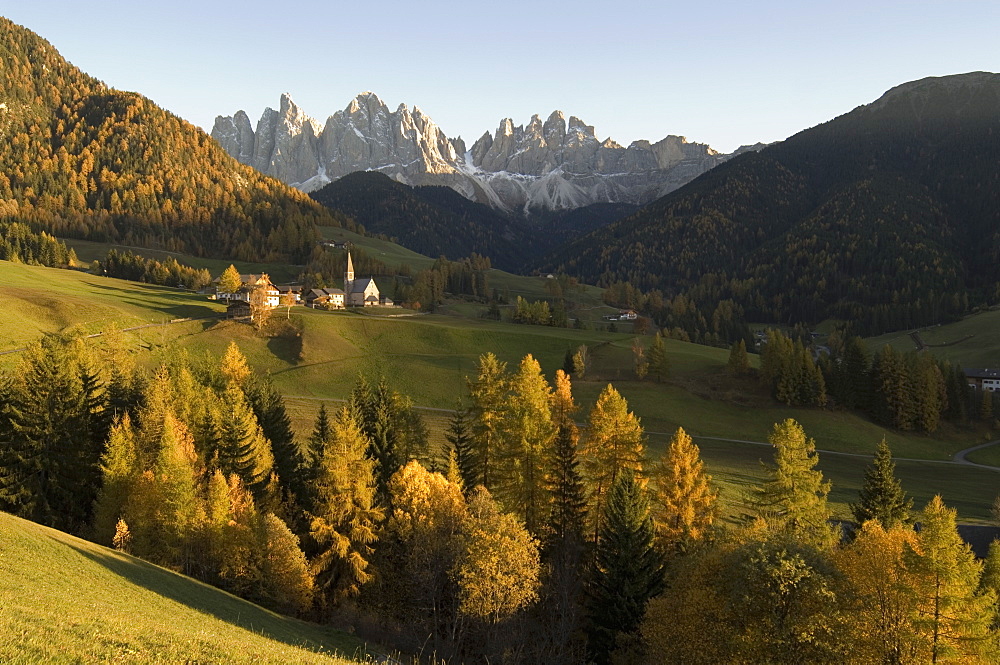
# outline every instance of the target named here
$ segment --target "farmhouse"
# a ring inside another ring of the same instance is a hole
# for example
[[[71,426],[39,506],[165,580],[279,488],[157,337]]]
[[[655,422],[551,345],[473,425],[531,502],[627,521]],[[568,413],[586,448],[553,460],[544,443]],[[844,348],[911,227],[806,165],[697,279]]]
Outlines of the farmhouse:
[[[345,308],[345,294],[341,289],[331,288],[316,288],[309,291],[305,296],[305,302],[306,306],[314,308],[341,309]]]
[[[217,291],[216,297],[220,300],[249,302],[251,292],[257,288],[263,288],[266,294],[267,305],[273,308],[278,306],[280,296],[278,288],[273,285],[267,274],[253,275],[255,274],[240,274],[241,287],[234,293],[225,293]],[[218,277],[215,281],[217,287],[220,280]]]
[[[1000,370],[985,368],[964,368],[967,379],[968,385],[973,388],[992,392],[1000,389]]]

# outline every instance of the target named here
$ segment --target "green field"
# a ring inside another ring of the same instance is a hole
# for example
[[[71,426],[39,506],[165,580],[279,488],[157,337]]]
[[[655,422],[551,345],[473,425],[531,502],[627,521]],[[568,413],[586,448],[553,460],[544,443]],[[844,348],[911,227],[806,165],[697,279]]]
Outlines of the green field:
[[[919,335],[924,343],[935,356],[960,364],[965,368],[979,367],[995,368],[1000,366],[1000,310],[977,313],[966,317],[957,322],[919,329]],[[899,351],[913,351],[916,347],[907,330],[867,339],[869,347],[873,352],[888,343]]]
[[[0,663],[290,663],[343,664],[351,662],[335,654],[363,655],[365,645],[347,633],[278,615],[217,589],[143,561],[5,513],[0,513]]]
[[[420,407],[453,409],[480,355],[490,350],[512,367],[528,352],[536,357],[549,377],[562,366],[566,351],[585,343],[591,350],[592,366],[585,380],[574,380],[574,394],[585,411],[609,381],[615,384],[651,434],[651,455],[658,455],[669,435],[680,425],[696,436],[764,442],[773,424],[790,416],[799,420],[820,449],[868,455],[884,435],[898,458],[947,461],[957,451],[989,439],[990,433],[946,425],[933,436],[888,431],[865,419],[845,411],[789,407],[775,403],[752,379],[735,379],[727,374],[728,350],[666,340],[672,370],[668,382],[636,381],[632,369],[632,334],[516,325],[448,314],[418,314],[396,309],[397,317],[296,308],[290,322],[272,336],[260,336],[246,324],[212,318],[143,328],[124,336],[138,362],[151,366],[163,356],[185,351],[195,358],[210,352],[218,357],[234,339],[255,369],[268,372],[287,400],[296,430],[305,435],[311,428],[320,401],[347,397],[359,374],[382,375]],[[76,328],[99,333],[107,320],[119,328],[187,316],[217,316],[221,306],[193,293],[65,271],[0,262],[0,281],[12,286],[0,296],[0,307],[15,319],[14,334],[0,351],[18,348],[42,334]],[[964,518],[984,519],[1000,485],[994,472],[971,467],[901,462],[900,469],[914,463],[907,488],[923,497],[938,492],[954,499]],[[743,478],[759,474],[759,458],[770,459],[770,450],[749,443],[702,441],[710,468],[735,493]],[[823,462],[835,483],[834,497],[844,508],[861,480],[867,460],[861,456],[832,458]],[[425,410],[434,445],[442,444],[448,414]],[[1000,449],[988,449],[972,455],[975,462],[1000,465]],[[0,367],[12,367],[20,354],[0,355]],[[273,320],[283,323],[285,312],[277,309]]]

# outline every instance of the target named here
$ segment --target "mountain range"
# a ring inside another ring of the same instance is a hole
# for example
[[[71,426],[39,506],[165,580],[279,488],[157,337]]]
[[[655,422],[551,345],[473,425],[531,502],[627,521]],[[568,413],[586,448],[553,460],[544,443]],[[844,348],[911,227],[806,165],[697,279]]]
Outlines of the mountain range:
[[[354,171],[377,171],[410,186],[446,185],[469,199],[507,211],[530,211],[573,209],[596,203],[644,204],[674,190],[731,157],[702,144],[688,142],[684,137],[671,135],[653,143],[643,140],[624,147],[611,139],[599,140],[592,125],[556,110],[544,121],[536,114],[526,126],[515,126],[510,118],[502,120],[494,133],[487,131],[468,148],[462,138],[451,138],[418,108],[400,104],[394,112],[372,92],[364,92],[322,123],[305,114],[287,94],[281,95],[279,110],[265,109],[255,129],[245,111],[217,117],[211,134],[233,158],[309,193]],[[759,149],[760,145],[741,148],[736,153]]]
[[[1000,300],[1000,172],[1000,74],[975,72],[967,74],[928,78],[896,86],[874,102],[766,148],[729,160],[678,190],[555,251],[543,265],[607,286],[618,281],[702,304],[708,317],[721,301],[750,321],[817,322],[829,318],[851,321],[859,332],[881,332],[935,323]]]

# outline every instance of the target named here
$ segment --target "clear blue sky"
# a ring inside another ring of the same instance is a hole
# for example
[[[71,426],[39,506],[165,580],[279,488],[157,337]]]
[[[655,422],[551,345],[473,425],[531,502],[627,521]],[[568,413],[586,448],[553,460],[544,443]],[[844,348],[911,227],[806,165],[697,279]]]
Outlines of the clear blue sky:
[[[265,106],[275,107],[285,91],[308,113],[322,121],[362,91],[373,90],[392,108],[401,103],[419,106],[451,136],[462,135],[469,144],[508,116],[518,125],[558,108],[595,126],[600,139],[609,136],[623,144],[677,133],[727,152],[744,143],[776,141],[872,101],[893,85],[918,78],[981,70],[1000,72],[1000,2],[955,0],[932,2],[770,0],[727,2],[609,1],[481,3],[467,0],[381,1],[224,2],[179,0],[156,2],[0,0],[0,13],[48,39],[69,61],[116,88],[136,91],[209,131],[216,117],[244,109],[255,124]]]

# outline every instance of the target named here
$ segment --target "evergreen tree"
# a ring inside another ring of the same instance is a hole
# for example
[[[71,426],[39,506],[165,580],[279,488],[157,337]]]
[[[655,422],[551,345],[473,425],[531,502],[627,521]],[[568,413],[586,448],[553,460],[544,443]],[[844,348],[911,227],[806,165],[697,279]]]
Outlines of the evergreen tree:
[[[921,529],[917,537],[917,546],[904,552],[904,562],[915,578],[911,583],[918,604],[914,624],[918,635],[929,644],[930,662],[974,662],[973,657],[987,645],[986,639],[995,611],[996,597],[990,589],[980,593],[979,584],[983,564],[977,560],[970,547],[958,534],[956,523],[956,511],[945,506],[940,496],[935,496],[927,505],[921,515]]]
[[[645,492],[631,469],[623,469],[615,480],[603,509],[603,517],[600,536],[594,557],[594,565],[587,585],[589,626],[588,633],[588,648],[595,662],[600,665],[609,662],[609,656],[620,640],[621,636],[636,633],[645,614],[647,602],[664,589],[664,565],[660,555],[653,546],[654,528]]]
[[[853,336],[847,341],[841,358],[837,367],[835,385],[833,391],[837,400],[848,408],[870,409],[871,405],[870,384],[869,374],[871,362],[867,348],[861,337]]]
[[[712,488],[710,476],[705,473],[699,449],[682,428],[678,428],[671,440],[667,450],[650,472],[651,481],[652,509],[658,544],[665,552],[684,551],[692,543],[702,540],[718,516],[718,491]]]
[[[491,352],[479,357],[476,380],[468,382],[471,404],[469,410],[472,434],[472,453],[469,466],[471,482],[467,482],[466,487],[468,492],[478,485],[483,485],[488,490],[496,486],[496,461],[503,428],[504,407],[508,391],[508,379],[506,371],[506,363],[501,362]]]
[[[265,437],[259,424],[242,391],[232,380],[223,393],[223,407],[226,415],[221,422],[219,434],[219,466],[225,474],[237,473],[260,505],[267,505],[272,491],[271,482],[274,459],[270,443]]]
[[[873,463],[865,472],[864,482],[860,492],[860,500],[858,504],[852,504],[851,509],[855,522],[860,526],[869,520],[876,520],[887,530],[909,523],[912,499],[907,497],[894,473],[895,464],[892,460],[891,451],[884,437],[877,446]]]
[[[274,469],[280,481],[285,501],[293,504],[306,493],[304,468],[305,464],[300,447],[295,440],[290,418],[287,413],[283,398],[275,388],[269,376],[248,381],[245,394],[261,429],[263,436],[270,442],[274,461]]]
[[[592,530],[595,540],[599,537],[604,499],[620,472],[630,470],[641,473],[645,459],[646,438],[638,418],[630,411],[624,398],[609,384],[600,394],[589,415],[587,435],[581,457],[590,491],[590,513],[593,521]]]
[[[449,455],[453,454],[455,463],[460,477],[462,487],[471,489],[476,479],[473,461],[474,457],[470,427],[468,421],[468,411],[463,405],[459,403],[445,433],[445,437],[450,445]]]
[[[555,438],[552,470],[549,476],[549,490],[553,498],[549,521],[550,541],[558,547],[562,544],[583,544],[587,503],[586,490],[579,466],[577,446],[579,435],[576,426],[571,422],[562,422],[558,426]]]
[[[68,344],[56,338],[48,337],[27,349],[6,391],[6,402],[1,406],[4,431],[0,432],[0,508],[16,515],[67,531],[79,533],[89,524],[100,481],[100,442],[94,442],[90,426],[92,406],[83,385],[77,363]]]
[[[801,426],[794,419],[789,419],[775,425],[768,440],[775,449],[774,456],[775,466],[768,469],[768,479],[753,489],[753,494],[750,500],[758,518],[762,519],[773,532],[789,532],[801,541],[831,548],[838,540],[836,532],[829,522],[831,515],[826,499],[831,487],[830,481],[824,481],[822,472],[815,468],[818,462],[814,441],[806,436]]]
[[[669,373],[669,359],[666,352],[665,340],[659,330],[655,335],[653,340],[647,353],[649,375],[659,382],[665,380]]]

